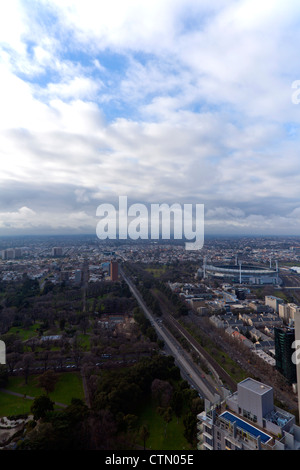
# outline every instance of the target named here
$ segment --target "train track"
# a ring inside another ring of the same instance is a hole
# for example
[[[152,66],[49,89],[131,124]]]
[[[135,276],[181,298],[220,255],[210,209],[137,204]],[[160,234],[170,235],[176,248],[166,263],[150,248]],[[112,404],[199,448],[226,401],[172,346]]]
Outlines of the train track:
[[[217,374],[224,384],[226,384],[231,391],[233,392],[237,390],[237,384],[232,378],[220,365],[199,343],[175,318],[168,314],[164,314],[164,321],[171,324],[174,327],[186,338],[196,351],[198,350],[200,353],[211,366]]]

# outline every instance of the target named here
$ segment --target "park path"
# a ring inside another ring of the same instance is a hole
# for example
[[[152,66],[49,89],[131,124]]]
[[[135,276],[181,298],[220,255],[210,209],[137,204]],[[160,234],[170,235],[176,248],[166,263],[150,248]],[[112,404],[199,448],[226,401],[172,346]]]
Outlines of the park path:
[[[25,399],[33,400],[37,397],[32,397],[28,395],[19,393],[18,392],[14,392],[6,389],[0,388],[0,392],[2,392],[11,395],[19,397]],[[59,402],[55,402],[55,405],[62,407],[67,407],[68,405]]]

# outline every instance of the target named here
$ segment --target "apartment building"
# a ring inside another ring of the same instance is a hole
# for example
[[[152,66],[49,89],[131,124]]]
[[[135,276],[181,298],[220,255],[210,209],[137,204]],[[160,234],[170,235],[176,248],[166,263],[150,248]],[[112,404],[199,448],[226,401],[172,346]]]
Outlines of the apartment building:
[[[280,304],[278,307],[278,312],[280,317],[287,323],[292,323],[295,319],[295,315],[299,313],[300,311],[300,307],[296,304],[292,303],[289,303],[285,304]]]
[[[296,366],[293,361],[293,353],[295,349],[294,345],[295,337],[295,332],[294,328],[285,327],[281,328],[274,328],[275,350],[276,368],[287,380],[290,385],[297,382]]]
[[[265,305],[266,305],[270,307],[277,313],[278,313],[279,305],[284,303],[283,299],[279,298],[275,296],[269,295],[270,296],[265,296]]]
[[[212,404],[206,399],[205,404],[205,410],[197,416],[198,420],[198,450],[300,450],[300,427],[295,424],[295,416],[275,406],[272,387],[250,378],[248,378],[238,384],[237,391],[222,401]]]

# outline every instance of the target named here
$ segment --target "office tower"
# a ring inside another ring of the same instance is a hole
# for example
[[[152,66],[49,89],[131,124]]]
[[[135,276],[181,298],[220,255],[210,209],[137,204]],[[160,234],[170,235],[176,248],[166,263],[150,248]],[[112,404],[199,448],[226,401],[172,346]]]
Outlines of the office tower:
[[[292,359],[296,366],[297,379],[297,383],[298,403],[299,405],[300,403],[300,355],[298,345],[300,346],[300,313],[296,312],[294,321],[295,333],[295,351]],[[300,406],[298,405],[299,408],[299,422],[300,420]]]
[[[82,280],[82,272],[79,268],[78,270],[75,270],[74,276],[74,280],[76,284],[80,284]]]
[[[15,248],[14,251],[14,257],[15,259],[20,258],[21,258],[22,254],[22,249],[20,248]]]
[[[60,247],[53,247],[52,250],[52,256],[57,257],[62,256],[62,248]]]
[[[290,384],[296,383],[297,378],[296,375],[296,366],[292,360],[294,350],[293,345],[295,338],[295,333],[294,328],[282,327],[284,328],[275,327],[274,330],[275,352],[276,369],[285,377]]]
[[[14,259],[15,255],[14,249],[9,249],[11,248],[3,250],[2,251],[2,259],[6,260],[9,259]]]
[[[110,265],[110,276],[112,281],[117,281],[118,279],[118,262],[114,260],[111,260]]]

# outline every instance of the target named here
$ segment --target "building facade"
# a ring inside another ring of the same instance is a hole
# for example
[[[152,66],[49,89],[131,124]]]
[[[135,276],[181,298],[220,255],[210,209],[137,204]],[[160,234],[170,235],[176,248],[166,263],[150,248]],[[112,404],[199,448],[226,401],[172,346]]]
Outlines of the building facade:
[[[205,410],[197,416],[198,420],[197,428],[198,448],[200,450],[300,450],[300,427],[295,425],[295,416],[279,408],[274,405],[273,388],[251,378],[248,378],[238,384],[237,391],[223,401],[212,404],[205,399]]]
[[[269,295],[271,296],[265,296],[265,305],[269,306],[270,307],[277,313],[279,313],[279,305],[284,303],[283,299],[279,298],[275,296]]]
[[[118,262],[114,260],[113,259],[110,263],[110,277],[112,281],[117,281],[118,279]]]
[[[276,369],[285,377],[290,384],[296,383],[297,379],[296,370],[296,366],[292,360],[293,356],[294,349],[295,333],[294,328],[282,327],[284,328],[274,328],[275,352]]]

